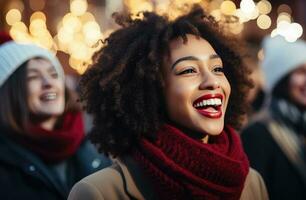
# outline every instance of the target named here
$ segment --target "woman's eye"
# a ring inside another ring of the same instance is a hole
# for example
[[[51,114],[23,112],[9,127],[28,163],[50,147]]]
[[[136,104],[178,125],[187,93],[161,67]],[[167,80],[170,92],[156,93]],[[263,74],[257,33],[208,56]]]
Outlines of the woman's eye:
[[[56,78],[58,78],[58,73],[54,72],[56,73],[53,73],[52,72],[51,77]]]
[[[191,68],[184,70],[178,73],[178,75],[189,74],[190,73],[194,73],[197,71],[195,69]]]
[[[214,72],[219,73],[224,73],[224,68],[221,66],[216,66],[213,70]]]
[[[37,75],[29,75],[28,77],[27,75],[27,80],[33,80],[39,78],[39,76]]]

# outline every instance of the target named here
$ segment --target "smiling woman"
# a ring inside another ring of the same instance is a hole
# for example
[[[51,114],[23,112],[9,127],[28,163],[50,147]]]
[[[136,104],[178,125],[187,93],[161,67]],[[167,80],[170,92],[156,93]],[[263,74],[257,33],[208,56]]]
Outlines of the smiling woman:
[[[85,138],[81,113],[79,108],[73,100],[70,91],[65,86],[63,69],[56,57],[46,50],[34,45],[24,45],[11,41],[0,45],[0,95],[1,99],[0,108],[0,187],[1,199],[67,199],[69,190],[75,182],[87,175],[110,164],[109,160],[99,155]]]
[[[201,7],[195,6],[190,12],[172,21],[168,20],[167,16],[160,16],[152,12],[145,12],[143,19],[132,20],[129,16],[115,15],[117,22],[124,26],[110,35],[105,45],[96,55],[96,62],[85,74],[81,82],[82,98],[86,104],[87,110],[93,114],[95,123],[91,135],[92,141],[98,145],[100,151],[115,157],[114,165],[85,178],[75,185],[69,196],[69,200],[82,199],[247,199],[266,199],[267,195],[261,178],[254,170],[250,170],[247,158],[241,146],[239,137],[233,128],[239,128],[241,116],[247,107],[245,101],[248,89],[251,84],[248,78],[248,69],[241,65],[239,54],[232,49],[233,45],[228,42],[233,40],[224,36],[221,29],[212,17],[206,16]]]

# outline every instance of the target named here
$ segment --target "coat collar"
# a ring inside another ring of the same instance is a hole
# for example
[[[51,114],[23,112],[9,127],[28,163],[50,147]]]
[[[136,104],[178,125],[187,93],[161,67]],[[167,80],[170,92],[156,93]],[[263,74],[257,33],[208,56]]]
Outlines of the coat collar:
[[[143,169],[140,168],[131,157],[127,156],[119,159],[115,159],[115,163],[119,165],[122,170],[122,172],[126,182],[126,191],[132,196],[137,199],[142,199],[151,200],[156,199],[155,194],[153,188],[151,184],[143,172]]]

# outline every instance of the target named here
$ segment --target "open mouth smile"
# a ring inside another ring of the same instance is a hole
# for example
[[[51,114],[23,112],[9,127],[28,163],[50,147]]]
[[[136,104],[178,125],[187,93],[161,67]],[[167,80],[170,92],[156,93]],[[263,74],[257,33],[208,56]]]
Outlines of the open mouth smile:
[[[206,94],[195,100],[193,104],[193,107],[202,115],[209,118],[220,118],[222,115],[222,105],[223,95],[221,94]]]
[[[40,100],[44,102],[48,102],[53,101],[57,99],[57,94],[54,92],[47,92],[49,93],[45,93],[40,96]]]

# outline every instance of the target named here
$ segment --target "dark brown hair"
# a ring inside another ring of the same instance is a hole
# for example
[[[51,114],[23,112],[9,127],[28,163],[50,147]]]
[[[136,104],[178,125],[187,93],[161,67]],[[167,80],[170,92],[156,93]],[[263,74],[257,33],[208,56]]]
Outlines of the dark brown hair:
[[[105,46],[95,55],[95,61],[92,67],[84,74],[80,83],[81,93],[81,100],[85,101],[87,110],[94,118],[94,126],[90,134],[93,142],[98,145],[99,150],[116,156],[126,154],[140,137],[154,138],[154,132],[167,121],[167,116],[163,94],[161,70],[165,60],[170,54],[169,44],[173,39],[181,37],[186,43],[187,39],[186,34],[191,34],[206,39],[212,46],[223,61],[226,76],[231,84],[232,91],[225,119],[225,123],[239,129],[241,122],[241,118],[247,108],[246,101],[247,92],[251,85],[248,75],[250,71],[242,64],[239,54],[233,49],[237,41],[223,35],[222,30],[212,17],[206,16],[203,10],[197,5],[187,14],[182,16],[171,22],[166,16],[160,16],[152,12],[143,12],[143,19],[132,20],[129,16],[114,14],[117,23],[123,27],[112,33],[105,42]]]
[[[32,120],[27,100],[27,84],[25,84],[27,81],[27,68],[28,60],[21,65],[5,82],[1,87],[0,90],[1,101],[0,106],[0,123],[1,127],[20,133],[26,133],[27,126]],[[75,112],[80,111],[80,105],[77,104],[76,99],[72,91],[65,87],[65,109],[64,113],[69,112]],[[42,58],[32,58],[35,59],[44,59]],[[61,117],[59,117],[59,123]]]

